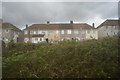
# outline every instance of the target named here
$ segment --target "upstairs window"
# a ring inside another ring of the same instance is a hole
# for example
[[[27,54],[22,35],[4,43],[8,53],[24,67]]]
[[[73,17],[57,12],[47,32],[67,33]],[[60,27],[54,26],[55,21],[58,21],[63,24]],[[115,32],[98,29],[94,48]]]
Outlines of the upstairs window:
[[[34,31],[34,34],[38,34],[38,31]]]
[[[49,34],[52,34],[52,31],[49,31]]]
[[[26,30],[25,29],[24,34],[28,34],[28,31]]]
[[[30,34],[33,34],[35,32],[31,31],[30,30]]]
[[[89,29],[87,32],[88,33],[90,33]]]
[[[93,33],[96,33],[95,29],[94,31],[93,29]]]
[[[113,26],[113,29],[116,29],[116,26]]]
[[[106,29],[108,29],[108,26],[106,26]]]
[[[79,34],[78,30],[74,30],[74,34]]]
[[[85,31],[81,31],[82,34],[85,34]]]
[[[71,34],[73,32],[71,30],[67,30],[67,34]]]
[[[61,30],[61,34],[64,34],[64,30]]]
[[[41,34],[46,34],[46,31],[41,31]]]
[[[59,32],[60,31],[56,30],[56,34],[59,34]]]
[[[5,32],[8,33],[9,31],[9,29],[5,29]]]

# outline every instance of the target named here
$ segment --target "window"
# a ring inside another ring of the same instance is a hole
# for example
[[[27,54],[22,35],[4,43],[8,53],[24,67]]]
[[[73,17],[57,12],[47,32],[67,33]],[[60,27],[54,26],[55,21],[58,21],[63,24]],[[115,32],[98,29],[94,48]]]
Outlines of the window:
[[[114,34],[115,35],[116,35],[115,31]]]
[[[82,34],[85,34],[85,31],[81,31]]]
[[[77,40],[80,40],[80,37],[76,37]]]
[[[33,34],[35,32],[31,31],[30,30],[30,34]]]
[[[42,38],[40,38],[40,41],[42,41]]]
[[[52,41],[55,39],[53,38],[49,39]]]
[[[77,29],[76,31],[75,29],[74,34],[79,34]]]
[[[38,34],[41,34],[43,32],[40,30],[39,29]]]
[[[14,32],[14,35],[16,35],[16,32]]]
[[[59,32],[60,31],[56,30],[56,34],[59,34]]]
[[[90,33],[89,29],[87,32],[88,33]]]
[[[28,38],[24,38],[24,40],[25,42],[29,40]]]
[[[35,41],[38,41],[38,38],[35,38]]]
[[[45,30],[44,32],[43,30],[41,34],[45,34]]]
[[[20,35],[20,32],[18,32],[18,35]]]
[[[61,41],[62,39],[62,41],[66,39],[62,38]]]
[[[113,26],[113,29],[116,29],[116,26]]]
[[[61,34],[64,34],[64,30],[61,30]]]
[[[52,31],[49,31],[49,34],[52,34]]]
[[[5,41],[9,41],[10,40],[6,38]]]
[[[93,34],[94,33],[97,31],[93,30]]]
[[[72,33],[71,30],[67,30],[67,34],[71,34]]]
[[[28,30],[27,32],[25,29],[24,34],[28,34]]]
[[[5,29],[5,33],[6,31],[8,34],[9,30],[10,29]]]
[[[106,26],[106,29],[108,29],[108,26]]]
[[[68,37],[65,38],[68,40],[70,40],[70,38]]]
[[[38,34],[38,31],[34,31],[34,34]]]

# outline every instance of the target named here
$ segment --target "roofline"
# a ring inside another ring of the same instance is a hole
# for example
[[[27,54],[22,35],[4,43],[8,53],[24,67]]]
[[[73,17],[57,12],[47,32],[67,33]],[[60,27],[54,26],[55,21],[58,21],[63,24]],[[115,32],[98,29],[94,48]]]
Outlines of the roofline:
[[[2,24],[6,24],[4,23],[9,24],[13,26],[20,31],[23,31],[11,23],[7,22],[2,22]]]
[[[97,28],[97,29],[103,26],[100,26],[107,21],[114,20],[115,21],[119,21],[119,19],[106,19],[105,21],[100,24]]]

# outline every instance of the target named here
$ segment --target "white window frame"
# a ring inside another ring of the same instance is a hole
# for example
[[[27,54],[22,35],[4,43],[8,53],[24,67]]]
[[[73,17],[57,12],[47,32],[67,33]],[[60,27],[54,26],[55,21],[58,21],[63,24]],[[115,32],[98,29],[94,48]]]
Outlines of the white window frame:
[[[72,30],[67,30],[67,34],[72,34]]]
[[[61,34],[64,34],[64,30],[61,30]]]
[[[79,34],[79,31],[78,30],[74,30],[74,34]]]
[[[30,34],[34,34],[34,30],[33,32],[31,29]]]
[[[24,38],[25,43],[27,41],[29,41],[29,38]]]
[[[35,29],[34,34],[38,34],[38,31],[36,30]]]
[[[38,41],[38,38],[37,37],[33,38],[36,40],[34,41]]]
[[[80,40],[80,37],[76,37],[77,40]]]
[[[54,31],[49,31],[48,34],[52,34],[53,32]]]
[[[90,32],[90,30],[87,30],[87,34],[91,33]]]
[[[8,33],[9,31],[9,29],[5,29],[5,32]]]
[[[83,35],[84,33],[85,35],[85,31],[81,31]]]
[[[26,30],[25,29],[24,34],[28,34],[28,31]]]
[[[56,34],[59,34],[59,30],[56,30]]]

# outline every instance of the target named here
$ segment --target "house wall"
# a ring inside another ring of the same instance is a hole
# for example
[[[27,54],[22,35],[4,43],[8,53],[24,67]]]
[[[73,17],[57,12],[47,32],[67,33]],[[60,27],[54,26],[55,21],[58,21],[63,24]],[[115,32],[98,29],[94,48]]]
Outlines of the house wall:
[[[98,29],[98,38],[100,38],[108,36],[118,35],[118,27],[117,25],[115,29],[113,26],[103,26],[99,28]]]
[[[31,37],[31,42],[34,43],[39,43],[44,41],[46,40],[42,37],[33,37],[32,39]]]
[[[75,38],[79,38],[81,40],[85,38],[85,31],[80,29],[74,29],[70,30],[72,31],[71,34],[68,34],[67,31],[68,30],[70,29],[65,29],[64,32],[66,33],[59,35],[61,36],[61,40],[64,39],[71,38],[69,39]],[[78,31],[78,34],[75,33],[76,30]],[[83,34],[83,32],[84,32],[84,33]]]
[[[61,40],[60,39],[60,30],[50,30],[47,32],[52,31],[52,34],[49,34],[48,32],[47,36],[49,41]],[[58,34],[55,32],[58,31]]]
[[[44,40],[45,42],[48,37],[48,41],[51,42],[58,40],[70,39],[75,38],[79,40],[89,39],[93,39],[94,37],[94,39],[98,39],[98,33],[96,29],[94,29],[90,30],[90,33],[85,32],[88,31],[84,29],[84,30],[79,29],[63,29],[61,30],[42,30],[45,31],[45,36],[42,38],[44,39],[43,42]],[[33,39],[31,39],[33,35],[36,35],[34,33],[32,34],[29,33],[29,30],[27,34],[24,34],[24,41],[27,42],[29,41],[35,43]],[[68,34],[68,30],[71,30],[71,34]],[[75,33],[76,30],[79,32],[77,33]],[[64,31],[64,34],[62,34],[62,31]],[[39,32],[38,30],[38,34],[41,34]],[[91,31],[96,31],[94,33]],[[92,36],[93,38],[90,37]],[[42,42],[41,40],[40,42]],[[27,38],[29,39],[26,39]]]
[[[98,33],[97,29],[92,29],[94,30],[86,30],[86,39],[98,39]]]
[[[2,38],[5,43],[7,43],[11,41],[12,40],[14,40],[14,42],[19,42],[20,41],[20,37],[18,36],[22,33],[20,31],[14,30],[9,28],[3,28],[2,31]],[[6,33],[6,29],[9,31],[7,32]],[[19,39],[19,40],[18,41],[18,39]]]

